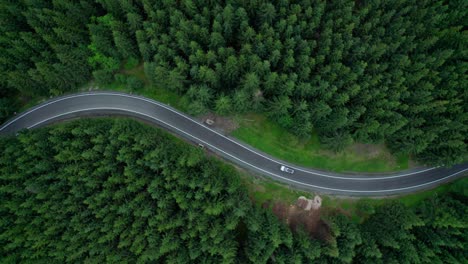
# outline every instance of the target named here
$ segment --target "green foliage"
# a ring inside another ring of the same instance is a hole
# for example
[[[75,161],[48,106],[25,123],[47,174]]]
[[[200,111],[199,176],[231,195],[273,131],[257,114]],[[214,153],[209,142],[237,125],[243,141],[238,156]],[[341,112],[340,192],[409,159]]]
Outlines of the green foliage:
[[[161,131],[127,120],[85,120],[22,134],[17,138],[0,138],[1,151],[0,194],[3,202],[1,207],[0,244],[2,248],[2,256],[14,256],[25,261],[39,261],[47,259],[65,262],[79,262],[88,258],[100,261],[110,258],[123,262],[134,262],[140,259],[176,262],[198,261],[209,258],[211,262],[232,262],[238,246],[234,230],[249,209],[248,197],[238,183],[238,177],[233,168],[222,165],[219,161],[202,157],[200,149],[190,148]],[[25,202],[19,211],[19,205]],[[21,150],[21,155],[14,154]]]
[[[270,120],[266,119],[264,115],[252,114],[242,115],[237,121],[240,123],[240,127],[232,132],[232,135],[246,143],[258,149],[285,161],[304,166],[339,172],[349,171],[374,172],[383,172],[403,170],[408,168],[408,155],[402,155],[403,158],[394,160],[390,152],[382,146],[376,146],[379,155],[371,157],[365,153],[357,151],[352,147],[338,153],[328,152],[326,147],[321,145],[320,140],[316,134],[312,134],[309,138],[301,138],[291,133]]]
[[[15,102],[13,97],[8,98],[4,97],[6,98],[0,98],[0,123],[1,123],[6,120],[12,115],[14,111],[17,107],[17,102]]]
[[[260,1],[128,1],[114,2],[105,0],[39,1],[9,1],[1,5],[0,16],[4,22],[0,27],[0,78],[5,80],[2,86],[22,96],[56,95],[78,87],[93,75],[100,83],[104,83],[123,66],[126,70],[135,67],[142,58],[148,78],[155,86],[169,89],[191,103],[190,113],[199,114],[211,110],[230,112],[265,111],[271,119],[298,136],[308,139],[315,130],[325,145],[336,152],[356,141],[366,143],[387,143],[393,152],[412,155],[424,164],[451,165],[468,159],[466,140],[468,132],[466,104],[467,94],[461,87],[467,87],[465,18],[468,10],[466,1],[339,1],[279,1],[267,4]]]
[[[356,254],[356,247],[362,244],[362,240],[359,228],[356,224],[351,222],[349,218],[348,218],[343,215],[332,216],[331,222],[333,235],[331,241],[329,241],[330,245],[324,250],[324,257],[328,259],[330,262],[337,261],[344,263],[351,263]]]
[[[372,204],[370,200],[366,199],[361,199],[357,204],[356,208],[360,214],[367,215],[371,215],[375,213],[375,209],[373,204]]]
[[[352,136],[345,132],[337,132],[329,136],[322,136],[320,139],[322,144],[331,150],[338,152],[342,151],[346,148],[344,147],[351,145],[353,142]]]
[[[131,91],[139,90],[144,87],[144,82],[138,78],[134,76],[129,76],[126,81],[126,86],[127,84],[128,89],[133,90]]]
[[[466,137],[466,110],[463,106],[463,94],[457,87],[466,86],[466,73],[462,62],[463,47],[455,43],[463,42],[461,13],[466,14],[466,6],[460,2],[447,4],[439,1],[360,2],[346,1],[339,4],[327,1],[285,1],[268,4],[240,1],[228,2],[210,1],[206,3],[189,1],[190,4],[161,2],[153,5],[144,3],[143,8],[150,18],[143,25],[137,39],[139,47],[144,49],[146,61],[154,65],[155,81],[188,97],[193,103],[191,113],[201,113],[210,108],[223,112],[228,98],[232,98],[232,111],[241,112],[261,109],[253,98],[260,91],[268,117],[301,137],[309,137],[313,128],[318,132],[322,142],[332,150],[339,151],[354,142],[377,143],[387,142],[393,151],[412,154],[425,163],[450,165],[465,160],[467,156]],[[206,87],[211,93],[208,102],[195,97],[193,87]],[[161,11],[153,16],[150,11],[155,8]],[[451,37],[455,42],[445,41]]]
[[[371,215],[360,225],[338,212],[326,217],[325,240],[316,240],[300,227],[293,233],[268,210],[253,206],[235,168],[205,155],[199,148],[191,147],[160,130],[126,119],[84,119],[42,129],[21,131],[18,136],[0,137],[0,254],[0,262],[52,263],[75,262],[103,262],[238,263],[434,263],[466,263],[467,198],[461,190],[466,189],[466,181],[461,181],[442,197],[431,197],[411,208],[394,201],[365,212]]]
[[[88,63],[89,52],[86,47],[89,43],[89,36],[87,25],[90,18],[96,13],[97,9],[94,3],[90,1],[47,1],[39,0],[37,1],[8,1],[0,4],[0,14],[1,20],[6,22],[0,25],[0,48],[0,67],[2,86],[9,90],[15,90],[24,96],[31,96],[56,95],[76,88],[89,80],[91,76],[91,68]]]
[[[215,107],[216,112],[222,115],[224,115],[228,114],[233,110],[232,101],[230,97],[226,96],[222,96],[218,98],[215,103],[216,104]]]
[[[358,248],[357,258],[364,263],[399,263],[403,262],[412,263],[465,263],[467,258],[463,245],[467,243],[466,229],[468,224],[464,215],[467,209],[466,196],[460,200],[451,193],[442,197],[432,197],[426,199],[411,210],[397,203],[391,203],[377,208],[375,213],[361,225],[363,243]]]
[[[93,71],[93,76],[96,83],[103,86],[107,85],[113,82],[113,73],[105,70],[95,70],[97,71]]]
[[[135,58],[131,57],[132,58],[128,58],[124,65],[124,69],[129,70],[130,70],[134,68],[139,64],[139,60]]]
[[[119,73],[118,73],[114,75],[114,79],[119,85],[123,85],[127,84],[127,77],[128,79],[127,75]]]

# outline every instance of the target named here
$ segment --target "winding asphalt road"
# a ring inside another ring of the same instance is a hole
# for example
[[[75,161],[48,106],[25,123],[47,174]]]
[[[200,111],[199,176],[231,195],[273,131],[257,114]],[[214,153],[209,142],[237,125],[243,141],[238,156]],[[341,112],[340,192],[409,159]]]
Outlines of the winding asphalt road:
[[[451,168],[429,168],[413,170],[389,174],[339,174],[303,168],[276,159],[220,133],[212,129],[208,126],[166,105],[153,100],[138,96],[115,92],[87,92],[58,97],[45,102],[15,117],[0,127],[0,134],[13,134],[22,129],[39,127],[61,120],[90,115],[102,114],[107,115],[112,114],[130,116],[145,120],[163,127],[193,142],[200,143],[225,158],[241,166],[302,189],[343,195],[380,196],[402,194],[433,187],[440,184],[468,174],[468,163],[457,165]],[[289,174],[280,170],[281,164],[295,169],[295,174]]]

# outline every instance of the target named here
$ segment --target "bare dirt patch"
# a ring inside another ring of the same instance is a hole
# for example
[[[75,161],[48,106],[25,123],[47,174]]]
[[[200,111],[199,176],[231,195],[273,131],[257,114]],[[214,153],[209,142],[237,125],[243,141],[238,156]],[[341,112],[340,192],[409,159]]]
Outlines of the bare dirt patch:
[[[204,122],[208,119],[212,120],[215,122],[214,123],[211,127],[226,134],[227,134],[233,131],[239,127],[239,124],[232,119],[232,118],[220,116],[213,113],[208,113],[198,118],[203,122]]]
[[[283,202],[274,202],[272,208],[273,212],[277,217],[288,225],[291,229],[295,231],[299,228],[303,228],[309,235],[315,238],[323,240],[328,240],[330,237],[330,229],[328,225],[321,219],[320,209],[307,211],[303,209],[297,205],[289,205]],[[303,201],[299,201],[300,204]]]
[[[286,221],[286,223],[288,223],[290,211],[290,209],[287,203],[281,202],[275,202],[273,205],[272,210],[275,215],[280,219]]]
[[[309,202],[305,199],[298,199],[297,204],[296,202],[296,206],[298,206],[298,207],[303,209],[307,207],[308,203]]]

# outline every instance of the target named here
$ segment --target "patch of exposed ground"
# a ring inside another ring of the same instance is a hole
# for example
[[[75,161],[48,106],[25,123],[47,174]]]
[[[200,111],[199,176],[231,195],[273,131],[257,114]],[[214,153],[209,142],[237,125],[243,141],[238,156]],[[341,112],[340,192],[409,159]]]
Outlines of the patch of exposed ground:
[[[291,229],[295,231],[299,228],[303,228],[309,235],[315,238],[325,241],[331,239],[330,228],[321,218],[321,209],[311,210],[303,210],[304,200],[298,200],[298,203],[294,205],[288,205],[287,203],[280,201],[274,202],[271,206],[270,203],[266,203],[262,206],[267,207],[271,207],[273,212],[277,217],[288,225]]]
[[[210,126],[215,129],[222,132],[222,133],[227,134],[233,131],[239,127],[239,124],[232,119],[232,118],[220,116],[210,112],[204,115],[199,117],[200,121],[204,122],[205,123],[207,119],[212,120],[215,122]]]

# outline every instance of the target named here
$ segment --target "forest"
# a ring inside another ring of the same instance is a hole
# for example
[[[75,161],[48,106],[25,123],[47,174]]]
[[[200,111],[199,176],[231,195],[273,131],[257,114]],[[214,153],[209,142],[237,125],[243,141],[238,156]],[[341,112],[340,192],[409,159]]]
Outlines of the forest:
[[[385,143],[394,153],[409,153],[422,164],[449,165],[467,160],[468,109],[467,55],[467,1],[399,0],[358,1],[342,0],[336,1],[280,0],[268,2],[255,0],[198,1],[188,0],[174,1],[52,0],[9,1],[0,3],[0,120],[4,120],[29,98],[62,94],[73,91],[92,79],[101,86],[122,78],[118,73],[123,63],[130,61],[143,62],[146,75],[154,85],[172,90],[190,101],[190,114],[199,114],[210,110],[222,114],[254,111],[263,113],[283,127],[306,139],[312,130],[318,133],[322,144],[337,152],[354,142],[369,143]],[[129,86],[141,85],[131,78]]]
[[[357,223],[338,211],[327,214],[323,219],[327,226],[325,235],[319,237],[309,233],[299,225],[293,231],[275,216],[270,209],[255,205],[240,178],[237,169],[215,158],[204,154],[202,150],[163,131],[129,119],[93,118],[67,122],[39,129],[22,131],[16,136],[0,137],[0,263],[295,263],[466,263],[468,259],[466,248],[468,241],[468,194],[465,181],[451,186],[451,191],[443,196],[433,196],[410,208],[396,201],[389,201],[377,208],[362,203],[360,210],[367,215],[361,223]]]

